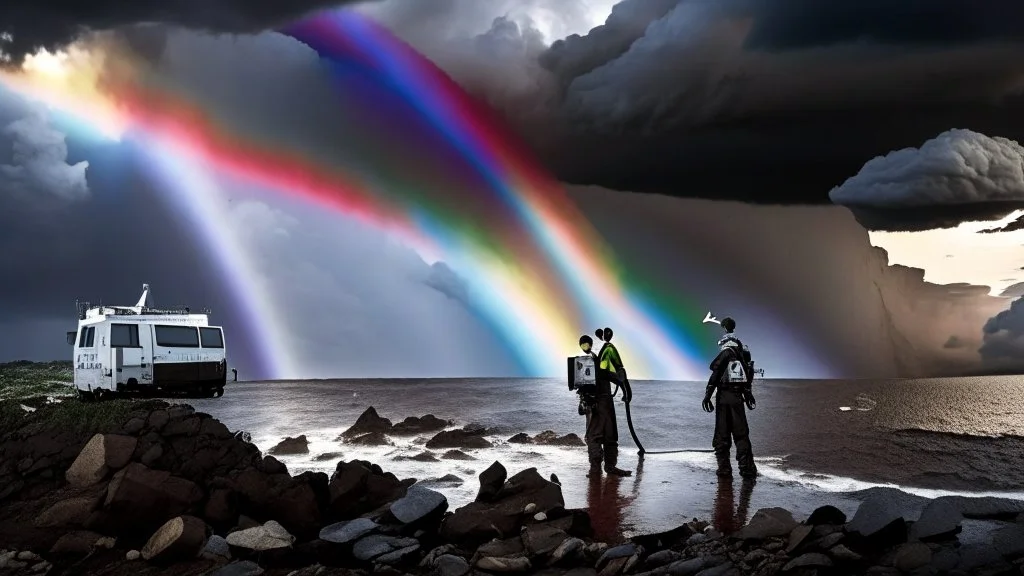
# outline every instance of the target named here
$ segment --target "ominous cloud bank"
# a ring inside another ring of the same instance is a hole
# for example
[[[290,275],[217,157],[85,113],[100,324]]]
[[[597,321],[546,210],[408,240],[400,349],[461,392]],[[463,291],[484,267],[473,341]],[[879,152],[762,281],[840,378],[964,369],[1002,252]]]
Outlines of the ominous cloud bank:
[[[830,192],[831,201],[851,208],[866,227],[877,230],[921,230],[954,226],[969,219],[983,220],[1001,217],[1024,205],[1024,148],[1014,140],[1000,137],[991,137],[967,130],[950,130],[926,142],[918,148],[906,148],[876,157],[865,164],[860,171]],[[1006,232],[1016,228],[1011,224],[994,231]]]

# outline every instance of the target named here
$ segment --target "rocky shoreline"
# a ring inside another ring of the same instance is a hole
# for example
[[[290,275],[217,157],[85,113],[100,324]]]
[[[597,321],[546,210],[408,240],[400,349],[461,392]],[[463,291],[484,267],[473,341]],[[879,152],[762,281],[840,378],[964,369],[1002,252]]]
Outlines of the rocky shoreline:
[[[58,409],[44,405],[11,424],[10,412],[0,438],[0,574],[184,574],[248,575],[417,574],[444,576],[519,574],[610,576],[633,574],[680,576],[855,574],[946,574],[1023,575],[1024,567],[1024,503],[986,498],[940,498],[929,502],[918,519],[905,519],[884,492],[867,498],[851,519],[829,505],[800,520],[782,508],[759,509],[742,530],[722,535],[706,522],[696,519],[664,533],[638,536],[619,542],[596,542],[586,509],[566,509],[559,480],[530,468],[511,474],[496,461],[480,474],[476,500],[452,510],[445,496],[414,479],[400,479],[368,461],[339,461],[332,475],[310,471],[294,476],[272,455],[308,452],[304,437],[287,439],[264,455],[242,432],[232,432],[217,420],[186,405],[149,401],[130,403],[122,410],[83,429],[51,416]],[[453,428],[453,422],[427,415],[393,424],[370,408],[338,440],[381,445],[392,435],[431,434],[424,447],[458,453],[487,441],[480,427]],[[1004,521],[987,544],[961,544],[958,539],[965,518],[992,518]],[[558,445],[579,445],[578,437],[547,432],[533,437],[518,434],[508,441]]]

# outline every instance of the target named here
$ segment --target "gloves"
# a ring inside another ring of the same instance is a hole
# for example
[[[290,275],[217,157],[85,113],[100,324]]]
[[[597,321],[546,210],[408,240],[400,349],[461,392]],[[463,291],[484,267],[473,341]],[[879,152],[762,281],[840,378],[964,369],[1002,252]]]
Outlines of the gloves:
[[[702,403],[702,407],[704,411],[709,413],[713,412],[714,408],[711,399],[711,394],[705,396]]]
[[[742,396],[744,402],[749,410],[754,410],[756,406],[756,401],[753,395],[749,392],[744,392]]]

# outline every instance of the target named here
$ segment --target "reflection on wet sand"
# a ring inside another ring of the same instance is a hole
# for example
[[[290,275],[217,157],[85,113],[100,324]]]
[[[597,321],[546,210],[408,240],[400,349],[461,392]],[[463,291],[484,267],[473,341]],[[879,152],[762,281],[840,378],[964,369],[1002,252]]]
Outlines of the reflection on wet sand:
[[[587,507],[594,532],[594,537],[599,541],[610,543],[617,543],[623,539],[623,513],[637,496],[636,491],[640,477],[632,478],[633,489],[631,494],[624,494],[621,489],[624,481],[631,481],[618,476],[608,476],[602,475],[597,477],[588,479],[587,498]]]
[[[749,508],[755,481],[744,479],[741,485],[738,503],[734,494],[733,478],[725,478],[719,478],[713,509],[713,525],[715,529],[724,534],[730,534],[745,526],[748,518]]]

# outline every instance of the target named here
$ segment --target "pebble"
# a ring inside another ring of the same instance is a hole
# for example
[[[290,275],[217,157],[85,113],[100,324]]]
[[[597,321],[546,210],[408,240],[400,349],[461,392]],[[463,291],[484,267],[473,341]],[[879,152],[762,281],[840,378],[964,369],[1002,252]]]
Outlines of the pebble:
[[[136,561],[141,557],[141,553],[137,550],[131,550],[126,553],[126,560],[131,561]]]
[[[530,503],[526,505],[524,509],[524,513],[529,515],[534,514],[537,508],[536,504],[534,503]]]
[[[547,516],[544,512],[540,512],[534,515],[534,519],[538,522],[543,522],[547,520]]]
[[[30,551],[22,551],[17,554],[16,559],[24,561],[29,561],[38,559],[39,557],[38,555]]]

